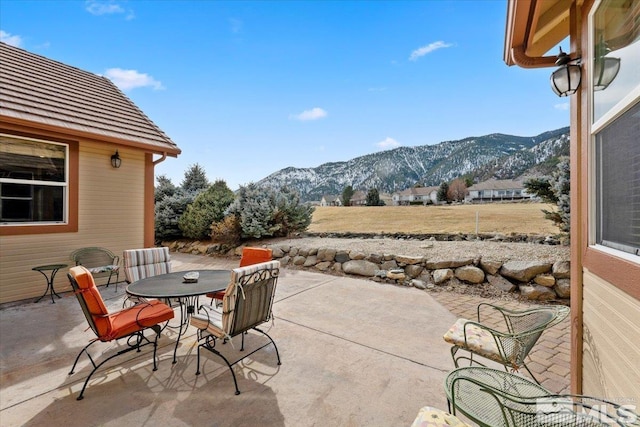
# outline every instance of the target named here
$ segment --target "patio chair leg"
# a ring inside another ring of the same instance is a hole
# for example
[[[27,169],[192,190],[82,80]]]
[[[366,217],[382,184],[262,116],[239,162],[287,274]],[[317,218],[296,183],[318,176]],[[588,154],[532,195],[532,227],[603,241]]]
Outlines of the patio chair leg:
[[[523,365],[529,374],[534,380],[538,385],[542,385],[541,384],[533,374],[526,364],[523,361]]]
[[[232,375],[236,391],[235,394],[238,395],[240,394],[236,377],[232,367],[233,365],[219,352],[212,347],[206,345],[208,344],[204,343],[198,346],[197,369],[196,375],[200,375],[200,347],[204,348],[217,355],[223,359],[227,365]]]

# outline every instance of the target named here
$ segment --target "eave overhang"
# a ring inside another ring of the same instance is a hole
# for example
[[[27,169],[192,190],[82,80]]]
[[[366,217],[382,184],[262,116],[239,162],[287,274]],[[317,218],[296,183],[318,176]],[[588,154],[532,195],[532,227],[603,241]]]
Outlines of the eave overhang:
[[[508,0],[504,53],[504,61],[508,66],[517,65],[524,68],[532,68],[551,67],[555,66],[556,56],[544,56],[547,52],[569,35],[570,27],[570,9],[574,0]]]

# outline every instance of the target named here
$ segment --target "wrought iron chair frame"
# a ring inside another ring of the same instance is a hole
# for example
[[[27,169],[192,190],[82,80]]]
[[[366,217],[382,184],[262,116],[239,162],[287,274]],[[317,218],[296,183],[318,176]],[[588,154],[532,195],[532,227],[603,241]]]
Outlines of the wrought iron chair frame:
[[[454,416],[458,411],[481,426],[494,427],[502,426],[511,427],[544,426],[640,426],[640,417],[629,407],[605,399],[581,395],[561,394],[554,394],[542,387],[517,375],[488,368],[464,367],[450,372],[445,381],[445,389],[448,398],[449,410]],[[479,378],[483,377],[492,379],[494,384],[489,384]],[[475,402],[469,402],[468,396],[472,396]],[[464,392],[459,391],[464,388]]]
[[[94,279],[97,275],[106,276],[108,272],[108,279],[106,285],[108,287],[114,274],[116,277],[115,286],[116,284],[116,293],[118,288],[120,267],[120,257],[104,247],[86,247],[77,249],[71,253],[70,257],[76,266],[82,265],[91,270],[92,269],[103,267],[106,271],[92,272]],[[91,256],[88,263],[84,256],[84,255],[93,254],[98,257],[109,261],[109,264],[104,264],[100,262],[89,262],[92,261]],[[109,267],[114,267],[118,267],[107,269]]]
[[[230,284],[225,293],[225,302],[229,295],[230,286],[234,286],[239,292],[235,297],[232,313],[233,318],[223,336],[218,337],[210,333],[206,329],[198,329],[197,334],[199,343],[197,351],[197,368],[196,375],[200,374],[200,365],[201,349],[205,349],[222,358],[232,374],[237,396],[240,392],[236,376],[233,370],[233,366],[262,349],[272,344],[276,352],[277,364],[281,366],[281,361],[276,343],[266,332],[258,328],[260,324],[265,323],[272,319],[272,308],[279,271],[279,267],[269,268],[259,268],[264,264],[280,265],[278,261],[272,261],[266,263],[255,264],[250,267],[234,269],[234,273],[240,274],[235,281]],[[254,330],[267,337],[269,341],[240,358],[232,362],[216,349],[217,340],[222,339],[224,343],[238,335],[241,335],[241,346],[240,351],[244,351],[245,334],[250,330]],[[243,322],[237,322],[238,318],[243,319],[245,311],[245,302],[255,292],[266,293],[263,310]],[[216,310],[217,306],[199,306],[198,313],[204,313],[207,319],[207,324],[211,322],[210,310]],[[248,274],[241,273],[247,268],[258,268],[258,270]],[[222,311],[228,308],[223,301]],[[191,317],[192,324],[195,318]],[[222,312],[223,316],[227,313]]]
[[[66,273],[68,278],[80,304],[87,321],[92,330],[96,335],[77,355],[68,376],[74,374],[76,366],[83,353],[86,354],[91,363],[93,368],[85,380],[81,391],[76,400],[82,400],[89,381],[95,372],[103,365],[110,360],[116,357],[135,350],[140,353],[142,347],[149,345],[153,345],[153,371],[157,371],[157,342],[163,328],[158,324],[147,326],[140,325],[142,329],[116,339],[114,340],[125,339],[127,347],[120,350],[101,361],[97,364],[87,349],[98,341],[107,342],[111,341],[100,337],[97,326],[93,318],[93,316],[85,300],[81,295],[82,291],[74,277],[70,273]],[[153,330],[156,334],[153,340],[144,335],[144,331],[148,329]],[[143,308],[137,316],[136,320],[138,320]],[[109,315],[117,314],[119,312],[111,312]],[[147,303],[143,303],[150,307],[151,305]],[[122,311],[129,309],[123,309]]]
[[[525,360],[543,332],[561,322],[569,313],[569,307],[559,305],[539,307],[523,310],[511,310],[489,303],[480,303],[477,308],[477,321],[467,321],[464,325],[464,340],[467,344],[467,327],[473,326],[490,333],[498,350],[501,362],[507,371],[510,367],[513,371],[518,371],[520,367],[524,367],[537,384],[540,384],[527,365]],[[506,331],[497,330],[481,323],[482,319],[483,307],[489,307],[499,312],[505,321]],[[475,364],[485,366],[484,364],[474,359],[474,353],[467,345],[459,346],[454,344],[450,350],[455,367],[459,368],[459,360],[468,360],[471,365]],[[549,317],[546,321],[540,322],[530,329],[526,324],[524,329],[521,323],[525,323],[524,319],[541,314],[548,313]],[[469,356],[463,355],[456,356],[459,350],[469,351]],[[510,352],[504,347],[513,347],[516,351]],[[478,357],[486,357],[479,354]]]

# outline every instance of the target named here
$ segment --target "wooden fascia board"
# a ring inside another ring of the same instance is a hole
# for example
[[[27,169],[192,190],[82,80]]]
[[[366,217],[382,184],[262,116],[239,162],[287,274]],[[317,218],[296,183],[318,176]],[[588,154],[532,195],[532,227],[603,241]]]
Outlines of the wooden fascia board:
[[[181,152],[180,148],[159,147],[143,143],[110,136],[96,134],[80,131],[73,129],[25,120],[15,118],[10,116],[0,115],[0,123],[7,127],[14,127],[18,130],[30,129],[32,132],[40,130],[61,135],[67,138],[72,137],[76,139],[100,143],[110,143],[117,145],[135,148],[151,153],[160,155],[165,154],[172,157],[177,157]]]

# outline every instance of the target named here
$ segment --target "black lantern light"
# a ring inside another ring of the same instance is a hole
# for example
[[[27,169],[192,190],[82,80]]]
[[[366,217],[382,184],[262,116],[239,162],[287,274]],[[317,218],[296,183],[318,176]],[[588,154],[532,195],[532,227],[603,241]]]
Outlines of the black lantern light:
[[[569,55],[562,51],[561,47],[555,64],[560,67],[553,72],[550,79],[552,90],[560,97],[568,96],[574,94],[579,88],[581,81],[581,68],[579,64],[580,58],[576,59],[571,59]]]
[[[121,164],[121,159],[117,150],[116,149],[115,155],[114,153],[111,157],[111,164],[113,168],[120,168]]]

